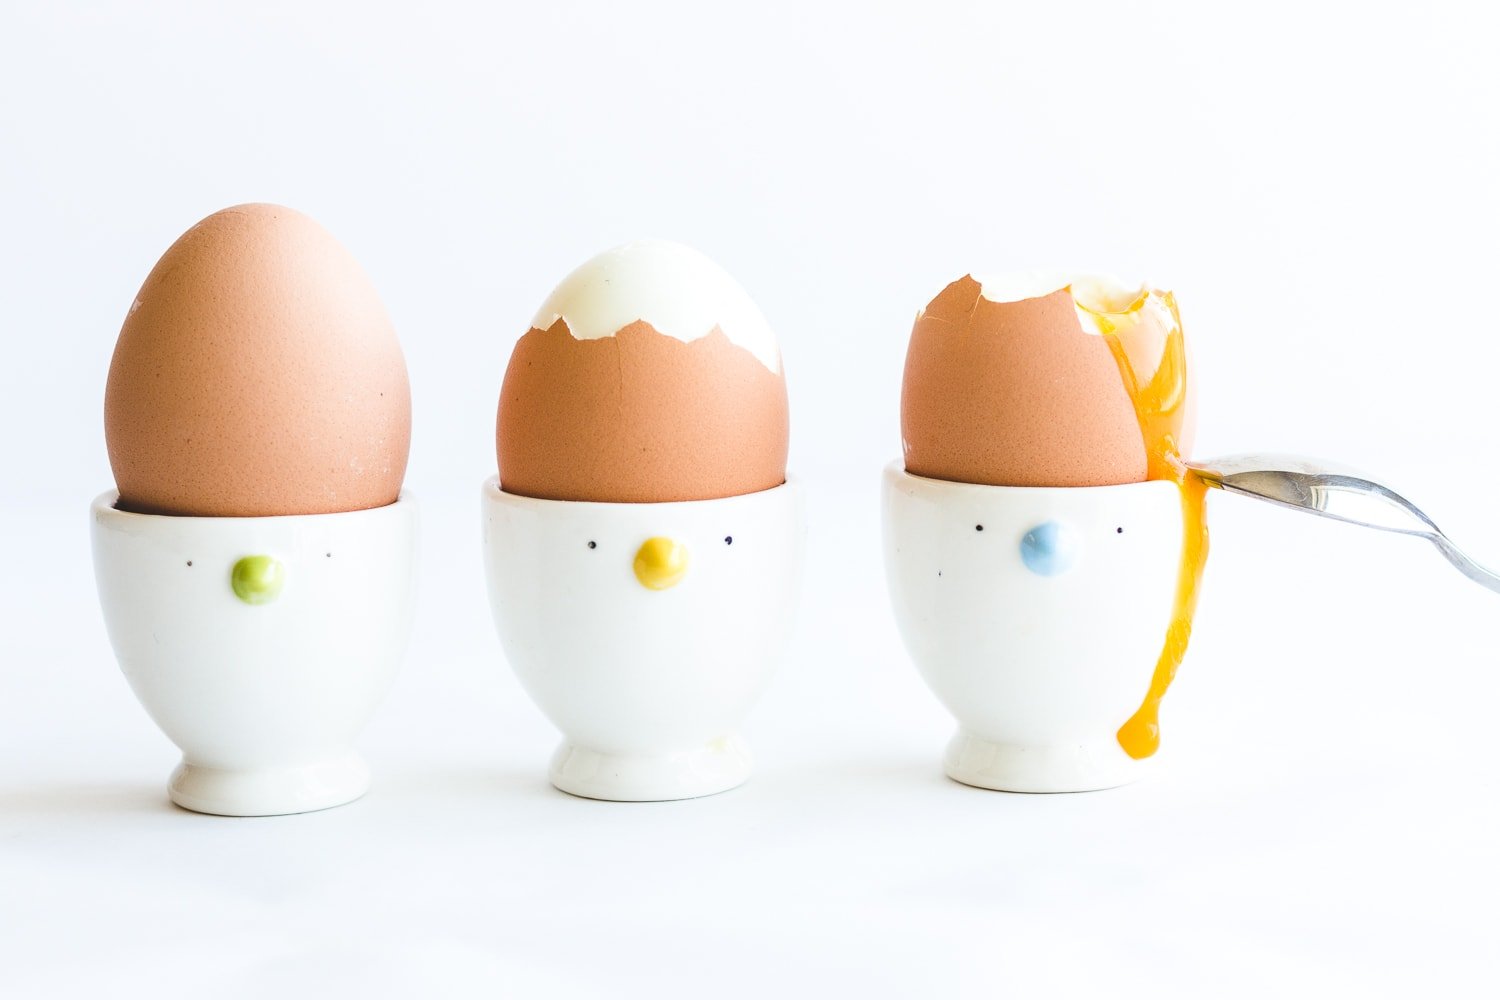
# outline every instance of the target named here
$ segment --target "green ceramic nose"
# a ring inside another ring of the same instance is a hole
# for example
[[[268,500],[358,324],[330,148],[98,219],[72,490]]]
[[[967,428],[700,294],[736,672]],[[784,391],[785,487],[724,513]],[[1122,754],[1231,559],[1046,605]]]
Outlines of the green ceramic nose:
[[[283,564],[273,557],[265,555],[245,556],[236,562],[231,572],[231,586],[235,594],[244,602],[251,605],[263,605],[274,601],[282,590],[285,579],[285,570]]]

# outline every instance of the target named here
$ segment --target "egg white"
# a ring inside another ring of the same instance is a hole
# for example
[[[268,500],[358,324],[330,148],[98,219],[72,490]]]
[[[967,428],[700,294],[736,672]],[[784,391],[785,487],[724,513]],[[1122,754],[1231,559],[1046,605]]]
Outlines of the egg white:
[[[664,240],[642,240],[614,248],[595,256],[569,274],[545,300],[531,323],[534,328],[547,329],[561,317],[577,340],[610,337],[633,322],[645,321],[660,333],[688,343],[708,335],[717,327],[733,343],[747,350],[776,374],[782,370],[777,339],[759,308],[735,279],[710,259],[690,247]]]

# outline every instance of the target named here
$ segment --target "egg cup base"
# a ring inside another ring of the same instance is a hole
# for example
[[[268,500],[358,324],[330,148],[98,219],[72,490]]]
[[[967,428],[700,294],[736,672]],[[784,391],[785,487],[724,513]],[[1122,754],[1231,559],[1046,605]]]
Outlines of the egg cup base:
[[[747,782],[753,769],[753,758],[746,744],[736,733],[698,747],[663,753],[611,753],[588,748],[565,740],[553,755],[548,775],[557,789],[578,797],[610,801],[669,801],[702,797],[727,791]]]
[[[999,743],[981,738],[961,728],[949,743],[944,758],[944,770],[948,777],[960,783],[983,789],[1023,793],[1056,793],[1097,791],[1129,784],[1143,775],[1147,762],[1130,759],[1117,743],[1096,745],[1070,744],[1051,746],[1027,746]]]
[[[285,815],[317,811],[343,805],[362,797],[369,789],[371,781],[369,768],[359,753],[347,753],[295,766],[249,770],[234,770],[196,765],[184,759],[171,776],[168,788],[170,798],[176,805],[194,812],[222,816],[245,817]]]

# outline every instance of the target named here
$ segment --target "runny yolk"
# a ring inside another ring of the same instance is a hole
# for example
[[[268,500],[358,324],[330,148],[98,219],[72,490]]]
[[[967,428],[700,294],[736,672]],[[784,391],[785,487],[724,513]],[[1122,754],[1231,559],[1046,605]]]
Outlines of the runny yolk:
[[[1186,416],[1187,370],[1184,340],[1178,308],[1171,292],[1143,291],[1121,310],[1078,303],[1079,312],[1092,318],[1113,352],[1139,423],[1148,460],[1147,479],[1173,481],[1180,489],[1183,518],[1183,539],[1172,614],[1157,664],[1142,704],[1117,732],[1117,740],[1130,757],[1140,759],[1154,755],[1160,743],[1158,708],[1181,663],[1189,642],[1200,582],[1209,547],[1206,519],[1206,483],[1186,466],[1180,450],[1181,433]]]

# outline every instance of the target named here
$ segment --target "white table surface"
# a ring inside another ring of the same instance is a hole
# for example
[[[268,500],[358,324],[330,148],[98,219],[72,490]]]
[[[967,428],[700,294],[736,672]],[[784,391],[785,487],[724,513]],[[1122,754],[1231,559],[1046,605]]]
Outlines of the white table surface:
[[[479,558],[476,490],[426,497],[419,623],[403,673],[363,740],[376,780],[365,800],[318,814],[244,821],[195,815],[168,805],[163,784],[178,755],[135,702],[111,657],[94,596],[83,495],[72,509],[3,508],[6,571],[0,577],[0,996],[1001,996],[1495,995],[1500,787],[1496,779],[1496,597],[1463,581],[1424,543],[1322,522],[1218,494],[1212,500],[1213,551],[1192,651],[1163,709],[1164,747],[1156,774],[1131,787],[1082,795],[1030,796],[976,791],[943,778],[938,757],[952,726],[901,652],[884,594],[878,537],[878,469],[862,480],[811,479],[811,557],[804,611],[789,660],[747,729],[760,763],[750,784],[720,796],[673,804],[612,804],[576,799],[550,789],[543,773],[556,736],[507,671],[489,620]]]

